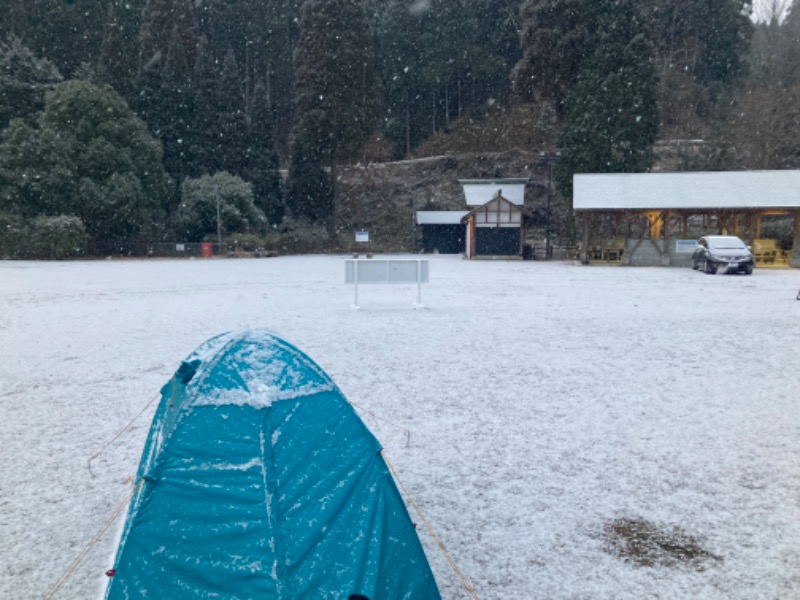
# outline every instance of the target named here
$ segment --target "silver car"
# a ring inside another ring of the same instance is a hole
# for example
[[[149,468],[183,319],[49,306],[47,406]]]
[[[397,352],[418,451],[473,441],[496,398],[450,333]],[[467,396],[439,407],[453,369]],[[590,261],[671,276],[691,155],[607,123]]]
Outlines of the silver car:
[[[708,235],[699,239],[698,244],[692,255],[692,268],[696,270],[701,269],[710,275],[719,272],[752,274],[755,262],[751,249],[738,236],[720,235]]]

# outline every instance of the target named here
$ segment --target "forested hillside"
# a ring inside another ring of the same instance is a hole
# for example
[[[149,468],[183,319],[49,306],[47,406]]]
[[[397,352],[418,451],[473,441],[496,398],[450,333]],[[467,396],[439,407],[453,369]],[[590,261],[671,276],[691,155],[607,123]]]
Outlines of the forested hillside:
[[[0,256],[42,257],[139,252],[157,242],[224,240],[283,247],[302,230],[320,229],[319,250],[346,225],[354,166],[430,156],[517,151],[558,156],[553,175],[564,213],[569,213],[572,173],[579,171],[638,172],[654,168],[656,141],[693,139],[701,150],[675,162],[682,169],[797,168],[800,161],[800,0],[768,0],[754,9],[747,0],[0,0]]]

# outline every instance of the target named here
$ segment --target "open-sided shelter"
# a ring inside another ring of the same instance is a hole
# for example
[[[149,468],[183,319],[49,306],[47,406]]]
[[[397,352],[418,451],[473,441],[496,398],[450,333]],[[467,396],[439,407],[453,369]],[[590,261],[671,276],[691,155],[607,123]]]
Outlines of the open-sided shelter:
[[[466,230],[461,220],[469,211],[417,211],[415,216],[416,224],[422,228],[422,249],[424,253],[458,254],[464,251]]]
[[[762,264],[784,264],[800,268],[800,170],[744,171],[614,174],[575,174],[574,179],[573,209],[582,229],[581,260],[587,262],[594,260],[615,261],[631,265],[689,265],[695,239],[705,234],[726,234],[739,236],[753,247],[758,262]],[[762,237],[765,219],[781,217],[791,223],[793,244],[789,247],[775,239]]]

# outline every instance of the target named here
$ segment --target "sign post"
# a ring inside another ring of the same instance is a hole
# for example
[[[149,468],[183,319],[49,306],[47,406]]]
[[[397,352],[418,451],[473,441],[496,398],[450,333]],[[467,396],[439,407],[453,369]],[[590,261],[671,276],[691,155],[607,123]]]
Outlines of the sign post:
[[[354,306],[358,308],[358,284],[416,284],[417,290],[417,299],[416,306],[421,306],[421,284],[429,282],[429,261],[425,259],[347,259],[345,263],[345,284],[354,284]]]
[[[370,256],[370,252],[369,235],[368,231],[361,230],[355,232],[355,240],[356,244],[366,244],[367,249],[368,259]],[[354,253],[354,258],[358,257],[358,253]]]

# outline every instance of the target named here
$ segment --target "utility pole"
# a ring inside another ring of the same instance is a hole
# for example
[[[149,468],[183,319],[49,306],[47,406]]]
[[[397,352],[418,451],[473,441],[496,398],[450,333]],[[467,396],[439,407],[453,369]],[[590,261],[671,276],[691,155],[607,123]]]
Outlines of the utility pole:
[[[552,189],[552,161],[548,161],[548,187],[547,198],[546,221],[546,259],[548,260],[552,259],[551,232],[551,211]]]
[[[221,240],[221,222],[220,195],[218,183],[215,187],[216,207],[217,233],[218,252],[221,252],[222,241]]]
[[[552,180],[553,167],[560,157],[560,152],[550,153],[546,153],[542,151],[539,155],[539,164],[547,167],[548,171],[547,202],[545,220],[546,235],[545,256],[546,260],[552,259],[553,254],[553,250],[551,242],[552,218],[552,197],[553,193]]]

